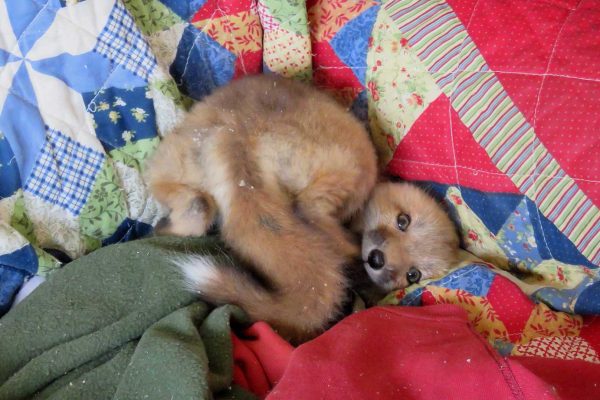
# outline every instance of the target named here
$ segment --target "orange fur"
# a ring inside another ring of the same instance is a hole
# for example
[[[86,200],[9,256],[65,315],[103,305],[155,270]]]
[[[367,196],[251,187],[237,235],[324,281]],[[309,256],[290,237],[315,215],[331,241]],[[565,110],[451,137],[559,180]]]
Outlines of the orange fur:
[[[373,281],[386,291],[408,287],[407,273],[413,266],[420,271],[423,279],[441,276],[458,261],[459,239],[454,225],[440,205],[424,191],[409,183],[380,183],[375,188],[361,217],[360,228],[363,233],[362,255],[365,262],[365,268]],[[375,249],[380,250],[384,256],[385,263],[382,268],[374,269],[368,264],[369,254]],[[407,214],[412,220],[404,232],[397,227],[397,219],[400,214]]]
[[[253,319],[269,321],[285,338],[300,341],[313,337],[338,315],[346,293],[347,284],[343,269],[349,258],[360,254],[359,245],[352,242],[341,227],[340,222],[347,220],[357,213],[367,199],[375,183],[377,170],[375,152],[363,125],[328,96],[304,84],[276,77],[258,76],[244,78],[217,90],[193,108],[185,120],[175,132],[165,137],[148,165],[146,177],[149,187],[158,200],[170,208],[169,222],[162,227],[162,232],[180,235],[203,235],[219,213],[223,239],[240,259],[251,264],[257,274],[267,279],[269,288],[260,283],[247,271],[241,271],[230,265],[213,266],[210,260],[200,258],[185,261],[185,268],[199,293],[211,302],[239,304]]]
[[[244,78],[218,90],[195,106],[178,129],[163,140],[148,165],[146,179],[153,194],[171,210],[168,219],[159,229],[163,233],[186,236],[204,234],[220,214],[221,235],[238,258],[250,265],[247,269],[199,255],[177,261],[195,290],[208,301],[219,304],[232,303],[241,306],[255,320],[266,320],[286,338],[298,342],[314,337],[339,315],[349,287],[343,266],[361,253],[360,246],[352,241],[340,224],[353,218],[363,236],[362,255],[369,277],[386,291],[409,285],[406,275],[410,267],[418,268],[424,279],[441,275],[457,260],[458,237],[450,220],[441,207],[423,191],[410,184],[382,183],[375,185],[377,171],[375,151],[364,127],[334,100],[307,85],[277,77],[259,76]],[[384,252],[386,264],[379,270],[373,270],[367,262],[369,252],[376,248]],[[411,225],[403,233],[397,229],[396,220],[399,213],[411,214]]]

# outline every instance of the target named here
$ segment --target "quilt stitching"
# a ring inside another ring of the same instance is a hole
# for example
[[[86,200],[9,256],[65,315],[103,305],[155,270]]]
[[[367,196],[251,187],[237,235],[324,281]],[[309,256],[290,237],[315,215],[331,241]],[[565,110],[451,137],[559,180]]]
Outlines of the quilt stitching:
[[[523,176],[530,176],[516,173],[512,174],[507,174],[500,172],[493,172],[484,170],[461,165],[457,165],[457,168],[467,170],[484,174],[502,176],[516,177]],[[454,165],[428,162],[417,160],[404,159],[400,160],[393,160],[390,162],[399,162],[406,163],[419,164],[438,167],[449,168],[454,168]],[[546,174],[539,174],[538,177],[551,178],[555,180],[563,180],[568,178],[566,176],[558,177]],[[578,181],[594,183],[600,183],[600,180],[594,180],[578,178],[573,178],[573,180]]]
[[[557,44],[564,29],[575,10],[571,10],[568,16],[563,23],[557,35],[552,48],[552,51],[549,57],[545,72],[542,76],[542,80],[536,97],[536,103],[533,116],[532,126],[535,128],[537,124],[537,114],[539,107],[541,94],[555,53]],[[543,172],[543,167],[540,171],[540,165],[542,161],[539,157],[535,159],[535,165],[532,177],[534,180],[534,188],[537,188],[539,184],[539,180],[534,178],[540,176],[540,172]],[[549,246],[544,229],[541,227],[540,232],[545,245],[548,249],[550,254],[554,259],[551,246]],[[530,144],[530,156],[534,156],[536,148],[540,144],[538,139]],[[535,208],[539,219],[541,215],[540,208]],[[582,0],[580,0],[575,9],[579,8]],[[559,179],[564,179],[566,176],[560,176]],[[536,191],[540,189],[533,189]]]
[[[596,79],[571,75],[552,73],[547,74],[525,71],[510,71],[498,69],[494,69],[494,71],[487,71],[463,69],[457,69],[452,72],[474,74],[491,74],[495,73],[506,74],[530,76],[547,76],[586,81],[591,82],[600,82],[600,79]],[[319,65],[314,68],[318,70],[326,70],[330,69],[333,70],[338,69],[342,70],[363,69],[373,68],[370,66],[350,65],[340,66],[327,66]],[[435,74],[442,75],[443,73],[426,67],[427,72],[433,75]],[[378,67],[380,69],[387,69],[386,64]]]

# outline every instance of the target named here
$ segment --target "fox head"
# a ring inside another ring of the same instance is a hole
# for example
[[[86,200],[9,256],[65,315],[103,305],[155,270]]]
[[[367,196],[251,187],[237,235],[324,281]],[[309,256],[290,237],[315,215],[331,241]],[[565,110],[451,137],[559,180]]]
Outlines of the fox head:
[[[421,280],[443,275],[452,266],[458,261],[459,239],[454,225],[442,207],[424,191],[416,186],[408,183],[383,182],[376,185],[369,200],[366,205],[358,223],[362,233],[362,258],[367,272],[372,281],[386,291],[404,288]]]

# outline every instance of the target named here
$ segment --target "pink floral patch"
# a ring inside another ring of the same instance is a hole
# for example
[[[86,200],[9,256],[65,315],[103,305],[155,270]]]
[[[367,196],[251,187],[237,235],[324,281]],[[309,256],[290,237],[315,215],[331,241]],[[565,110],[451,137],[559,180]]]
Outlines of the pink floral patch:
[[[479,239],[479,237],[477,233],[472,230],[469,230],[468,233],[468,237],[473,241],[478,241]]]
[[[412,96],[417,105],[421,106],[422,104],[423,106],[423,98],[419,95],[415,93],[413,93]]]
[[[369,81],[368,85],[368,89],[370,93],[373,100],[375,101],[379,101],[379,92],[377,87],[374,81]]]
[[[405,295],[405,289],[400,289],[402,290],[398,290],[395,295],[396,299],[401,300]]]
[[[386,137],[388,145],[391,150],[395,150],[396,146],[395,140],[392,135],[389,135],[389,133]]]
[[[450,196],[454,203],[458,205],[462,205],[463,203],[462,199],[458,196],[453,194],[454,195],[450,195]]]

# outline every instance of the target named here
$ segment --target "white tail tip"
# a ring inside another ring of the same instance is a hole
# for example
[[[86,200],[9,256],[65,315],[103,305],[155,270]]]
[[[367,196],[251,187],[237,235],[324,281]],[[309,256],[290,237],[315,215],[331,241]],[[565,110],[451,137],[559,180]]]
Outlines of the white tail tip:
[[[201,294],[205,288],[212,287],[219,284],[221,276],[214,259],[209,256],[204,256],[197,255],[193,256],[184,256],[173,259],[172,261],[182,272],[185,278],[186,286],[191,290]]]

